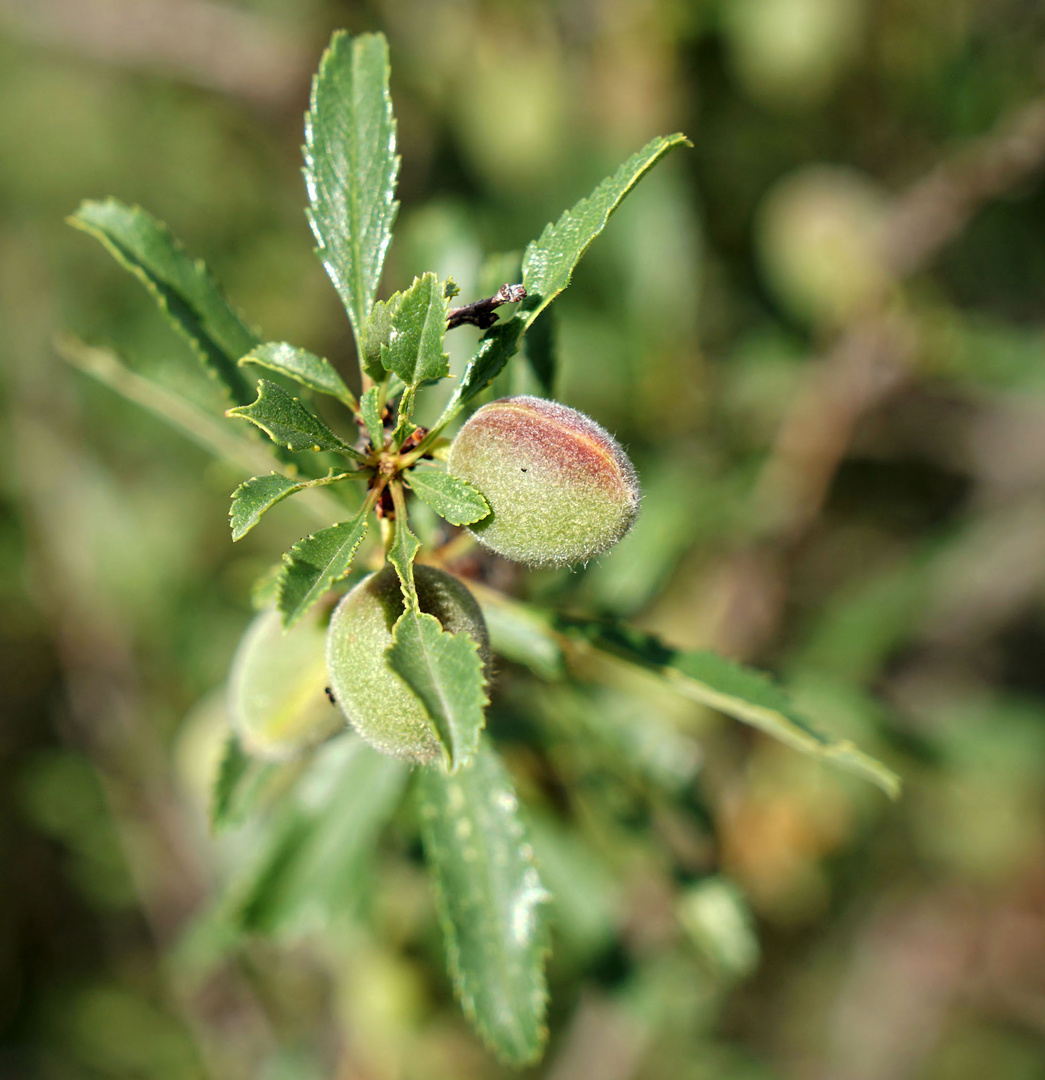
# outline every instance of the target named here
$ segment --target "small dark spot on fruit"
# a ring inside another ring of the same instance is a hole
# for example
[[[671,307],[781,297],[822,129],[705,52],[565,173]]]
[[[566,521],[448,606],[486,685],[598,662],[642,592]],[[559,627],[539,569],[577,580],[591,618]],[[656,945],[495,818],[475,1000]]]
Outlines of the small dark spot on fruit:
[[[527,469],[525,468],[521,468],[522,473],[523,472],[527,472]]]
[[[337,703],[336,699],[330,687],[324,687],[324,691],[329,701],[332,705],[336,705]]]

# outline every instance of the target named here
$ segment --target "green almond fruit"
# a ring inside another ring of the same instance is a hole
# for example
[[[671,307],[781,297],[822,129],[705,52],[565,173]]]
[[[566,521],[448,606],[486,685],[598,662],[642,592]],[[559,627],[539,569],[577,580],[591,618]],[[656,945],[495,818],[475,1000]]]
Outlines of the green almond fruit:
[[[450,448],[447,471],[474,484],[486,498],[492,513],[469,529],[481,543],[499,555],[528,564],[575,564],[603,553],[621,539],[633,523],[639,509],[640,493],[635,469],[617,441],[590,417],[558,403],[525,395],[501,399],[479,409],[462,428]]]
[[[344,729],[344,719],[331,705],[325,693],[324,630],[316,618],[301,619],[289,632],[284,632],[279,613],[272,609],[256,616],[242,638],[232,663],[228,692],[228,702],[233,727],[247,752],[269,759],[285,759],[314,746]]]
[[[420,700],[386,661],[385,653],[392,642],[392,629],[404,610],[404,600],[398,577],[392,565],[366,578],[345,595],[334,612],[327,632],[326,653],[328,679],[335,699],[353,727],[372,746],[383,753],[421,763],[433,762],[442,754],[433,724]],[[491,666],[489,638],[481,610],[471,593],[457,578],[427,565],[414,565],[414,579],[421,611],[436,617],[445,631],[452,633],[468,632],[477,644],[489,676]]]

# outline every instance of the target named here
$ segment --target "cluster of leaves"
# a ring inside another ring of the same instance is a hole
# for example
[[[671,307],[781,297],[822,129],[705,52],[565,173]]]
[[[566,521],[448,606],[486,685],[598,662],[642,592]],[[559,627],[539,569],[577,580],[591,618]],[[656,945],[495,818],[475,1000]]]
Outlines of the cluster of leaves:
[[[510,316],[489,327],[437,421],[426,431],[412,422],[418,391],[451,373],[444,342],[455,285],[428,272],[383,302],[375,299],[396,213],[395,187],[399,167],[386,44],[382,36],[336,34],[315,78],[306,131],[306,176],[317,251],[344,304],[355,336],[362,384],[358,398],[330,361],[285,342],[264,342],[231,308],[208,273],[147,212],[112,201],[83,204],[71,223],[95,236],[146,286],[232,400],[227,416],[249,421],[273,442],[281,470],[251,477],[234,492],[230,515],[233,539],[241,539],[277,502],[308,490],[331,487],[345,517],[297,542],[284,556],[275,588],[275,604],[288,631],[349,573],[377,514],[386,558],[399,575],[405,603],[385,659],[423,703],[444,752],[444,765],[409,772],[346,734],[315,751],[299,769],[262,854],[229,903],[241,931],[271,931],[338,917],[348,906],[362,866],[410,782],[459,1000],[489,1046],[515,1066],[537,1059],[544,1041],[547,888],[542,883],[508,772],[482,731],[487,694],[482,662],[469,635],[449,633],[420,609],[412,569],[422,545],[410,527],[406,489],[454,527],[476,523],[490,512],[480,491],[438,468],[446,429],[484,391],[520,348],[524,335],[570,280],[577,263],[624,198],[656,163],[687,140],[679,134],[654,139],[528,245],[522,262],[524,297]],[[727,713],[802,750],[857,772],[895,795],[896,775],[849,744],[836,742],[815,731],[765,677],[708,653],[682,653],[623,626],[566,618],[481,589],[495,650],[544,679],[561,677],[571,658],[589,649],[654,673],[678,692]],[[247,813],[282,766],[251,760],[232,739],[216,784],[213,819],[220,828]],[[287,386],[340,403],[346,435]],[[244,374],[247,366],[261,367],[276,378],[260,378],[255,393]]]

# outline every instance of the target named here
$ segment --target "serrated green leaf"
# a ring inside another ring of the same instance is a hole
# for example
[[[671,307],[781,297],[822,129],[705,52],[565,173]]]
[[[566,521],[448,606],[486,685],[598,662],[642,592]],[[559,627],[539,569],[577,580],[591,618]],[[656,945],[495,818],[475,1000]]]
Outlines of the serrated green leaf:
[[[340,523],[306,537],[293,546],[283,557],[284,563],[277,585],[277,605],[282,616],[284,628],[289,630],[332,586],[350,572],[355,553],[367,534],[371,507],[368,502],[352,521]]]
[[[248,420],[266,433],[277,444],[293,451],[336,451],[359,461],[366,459],[336,435],[295,397],[276,384],[264,379],[259,379],[257,398],[251,404],[227,410],[226,416]]]
[[[656,638],[622,625],[556,616],[556,626],[569,638],[581,641],[633,663],[657,672],[682,695],[709,706],[752,726],[802,752],[823,759],[873,782],[892,798],[898,797],[902,783],[896,773],[846,740],[836,740],[815,729],[795,708],[787,694],[766,675],[710,652],[686,652],[671,648]]]
[[[589,246],[602,231],[615,210],[646,173],[671,150],[681,146],[692,145],[683,134],[656,137],[630,158],[611,176],[602,181],[591,194],[563,213],[556,223],[547,225],[538,239],[527,246],[523,259],[523,283],[528,293],[522,305],[526,327],[530,326],[551,301],[568,286],[574,269]]]
[[[388,663],[418,697],[432,721],[445,752],[449,771],[454,772],[467,763],[476,750],[485,720],[484,710],[487,703],[483,665],[476,643],[468,633],[449,633],[443,630],[437,618],[407,607],[393,628],[393,641],[385,653]]]
[[[280,822],[268,832],[269,841],[260,858],[234,886],[236,920],[242,930],[293,935],[328,927],[331,923],[351,915],[368,880],[367,871],[378,837],[399,804],[409,770],[403,762],[375,752],[354,735],[345,735],[322,747],[294,790]]]
[[[234,403],[243,404],[250,400],[252,387],[237,365],[237,360],[260,343],[257,335],[232,308],[202,262],[191,258],[163,224],[140,208],[128,206],[114,199],[102,201],[85,201],[69,219],[69,223],[99,240],[119,263],[139,278],[174,325],[188,340],[206,368],[224,387]]]
[[[444,378],[449,372],[449,357],[443,350],[443,341],[446,331],[447,299],[435,273],[426,273],[413,281],[412,285],[402,296],[397,310],[392,317],[388,344],[380,350],[383,366],[400,377],[408,387],[415,387],[424,380]]]
[[[291,494],[309,486],[308,481],[295,481],[275,473],[264,476],[256,476],[244,482],[233,493],[229,515],[233,541],[238,541],[255,526],[266,511]]]
[[[541,908],[551,898],[541,882],[519,813],[516,795],[497,754],[483,745],[469,766],[450,777],[432,766],[418,771],[416,782],[420,823],[426,858],[432,872],[438,909],[457,997],[482,1038],[499,1057],[517,1067],[539,1059],[546,1039],[545,1014],[547,995],[544,966],[547,949],[547,931]]]
[[[393,320],[398,310],[404,294],[398,291],[386,301],[375,301],[364,328],[360,349],[363,370],[374,382],[381,383],[386,377],[387,373],[382,360],[382,349],[389,345],[393,327]]]
[[[488,516],[490,508],[485,498],[471,483],[434,468],[416,467],[405,474],[406,483],[417,496],[443,518],[454,525],[461,526],[474,523]]]
[[[255,364],[276,372],[289,378],[308,388],[337,398],[351,407],[355,407],[355,398],[341,377],[329,361],[306,350],[283,342],[270,342],[257,347],[238,361],[240,365]]]
[[[360,404],[361,414],[372,446],[377,449],[383,447],[385,438],[380,406],[381,390],[380,386],[372,386],[362,396]]]
[[[404,507],[398,504],[392,544],[387,553],[387,559],[396,569],[403,591],[407,607],[420,612],[413,574],[413,562],[420,547],[420,543],[409,527]],[[398,501],[402,502],[401,494]]]
[[[310,108],[306,118],[305,173],[310,200],[309,219],[319,245],[318,253],[347,310],[357,343],[361,341],[378,285],[398,206],[394,196],[400,160],[396,152],[396,127],[389,90],[389,65],[387,43],[381,34],[364,34],[353,38],[343,31],[335,32],[313,81]]]

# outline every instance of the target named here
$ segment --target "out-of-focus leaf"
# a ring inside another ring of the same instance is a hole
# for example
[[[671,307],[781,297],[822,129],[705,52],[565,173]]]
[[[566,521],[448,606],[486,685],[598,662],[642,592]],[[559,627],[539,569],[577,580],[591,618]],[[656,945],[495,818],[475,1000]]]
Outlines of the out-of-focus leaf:
[[[364,457],[338,437],[314,414],[304,407],[298,399],[276,384],[264,379],[259,379],[257,399],[250,404],[228,410],[226,415],[247,420],[259,427],[277,444],[293,451],[336,451],[361,461]]]
[[[892,798],[899,796],[901,782],[896,773],[848,741],[834,739],[816,730],[795,709],[787,695],[764,674],[709,652],[687,652],[673,649],[655,638],[619,624],[597,622],[558,616],[555,624],[569,638],[615,655],[629,662],[657,672],[681,694],[751,725],[796,749],[829,762],[872,781]]]
[[[227,739],[211,793],[210,818],[211,827],[214,832],[239,824],[257,808],[257,804],[283,766],[251,756],[245,752],[237,736],[233,733]]]
[[[367,534],[371,507],[367,503],[352,521],[340,523],[306,537],[297,543],[283,556],[284,565],[277,583],[277,605],[282,617],[284,628],[289,630],[332,586],[350,572],[355,553]]]
[[[486,1043],[506,1062],[520,1067],[538,1059],[546,1039],[545,1016],[547,990],[544,973],[547,938],[541,907],[550,897],[542,883],[519,815],[517,798],[499,757],[488,747],[482,747],[469,766],[450,777],[435,767],[420,769],[417,778],[418,805],[425,854],[433,875],[437,905],[447,945],[449,965],[463,1009]]]
[[[399,376],[408,387],[415,387],[424,380],[444,378],[449,372],[449,358],[442,348],[446,329],[447,299],[435,273],[426,273],[414,281],[411,287],[404,293],[392,318],[388,344],[381,349],[381,357],[384,367]]]
[[[568,286],[574,269],[592,242],[603,230],[614,211],[646,173],[663,157],[675,148],[691,144],[683,134],[656,137],[630,158],[611,176],[602,181],[589,196],[581,200],[562,215],[556,223],[547,225],[538,239],[527,246],[523,259],[523,283],[527,291],[521,315],[527,329],[553,299]]]
[[[362,396],[360,405],[362,417],[372,446],[379,449],[384,445],[384,429],[380,413],[380,386],[371,386]]]
[[[450,633],[443,630],[438,619],[407,606],[393,628],[393,640],[385,655],[390,666],[419,698],[434,725],[446,755],[446,764],[452,773],[466,764],[475,752],[485,720],[484,710],[487,703],[483,662],[476,643],[468,633]]]
[[[558,687],[539,689],[531,700],[547,724],[567,741],[570,752],[586,762],[595,761],[599,767],[675,798],[691,787],[702,763],[701,749],[694,739],[675,729],[659,712],[655,703],[601,687],[564,684]]]
[[[306,350],[283,342],[269,342],[257,347],[239,360],[239,365],[256,364],[285,376],[310,389],[338,398],[351,408],[355,408],[355,399],[341,377],[329,361]]]
[[[306,118],[305,174],[310,198],[309,220],[319,245],[318,253],[347,310],[357,343],[361,341],[379,281],[398,205],[394,197],[400,160],[396,152],[396,127],[389,90],[389,65],[387,43],[381,34],[363,34],[353,38],[343,31],[335,32],[313,81],[310,108]]]
[[[473,592],[480,604],[490,637],[491,647],[496,654],[530,669],[542,679],[556,681],[565,677],[565,666],[561,643],[551,624],[551,617],[546,613],[517,602],[492,589],[473,587]]]
[[[234,888],[236,922],[246,931],[293,934],[318,929],[351,915],[367,880],[367,868],[378,837],[397,807],[409,772],[405,763],[375,752],[354,735],[344,735],[321,748],[299,782],[281,820],[273,823],[266,848],[258,861]]]
[[[326,698],[325,628],[314,619],[300,621],[285,633],[278,610],[269,610],[256,616],[243,636],[232,663],[228,689],[229,714],[242,746],[247,752],[270,759],[281,760],[297,755],[344,729],[344,716]]]
[[[178,330],[185,335],[203,363],[225,388],[233,403],[242,404],[250,401],[251,385],[236,364],[239,359],[260,343],[258,337],[232,308],[202,262],[191,258],[163,224],[140,208],[128,206],[114,199],[102,201],[85,201],[68,220],[71,225],[97,238],[118,262],[139,278]]]
[[[437,469],[417,467],[405,474],[406,483],[418,497],[451,524],[461,526],[474,523],[486,517],[491,511],[483,495],[469,482]]]
[[[227,822],[235,795],[242,781],[249,771],[251,759],[243,750],[235,735],[230,735],[226,742],[215,781],[211,799],[211,826],[216,830]]]
[[[229,516],[233,541],[239,540],[256,525],[264,513],[287,496],[308,486],[308,481],[295,481],[274,472],[264,476],[255,476],[241,484],[233,493]]]

